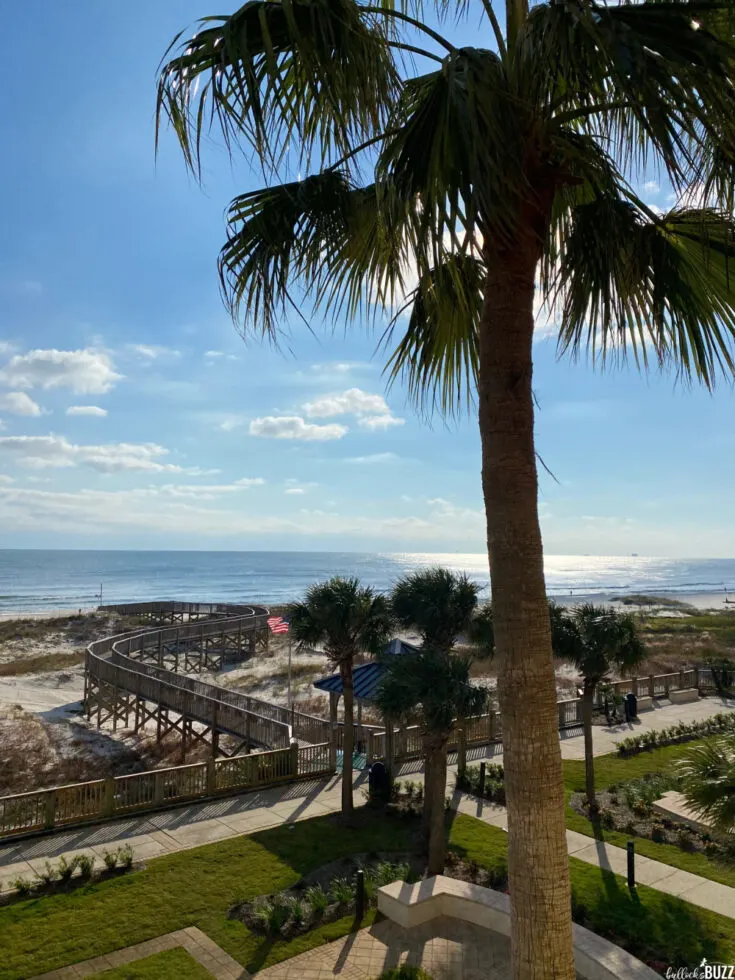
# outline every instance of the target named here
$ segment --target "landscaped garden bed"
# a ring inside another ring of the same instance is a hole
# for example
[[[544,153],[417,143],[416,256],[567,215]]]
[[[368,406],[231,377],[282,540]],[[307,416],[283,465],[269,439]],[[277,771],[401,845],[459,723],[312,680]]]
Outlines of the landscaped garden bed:
[[[722,712],[704,720],[690,723],[681,722],[676,725],[661,729],[648,731],[622,739],[617,745],[617,750],[620,755],[626,757],[651,750],[655,748],[684,743],[707,736],[722,734],[735,731],[735,713],[726,713]]]
[[[196,926],[252,973],[340,937],[373,921],[375,911],[368,909],[362,922],[356,924],[354,912],[295,935],[265,935],[228,914],[233,907],[253,902],[259,896],[291,890],[301,880],[341,858],[390,853],[418,858],[419,820],[400,817],[367,806],[356,810],[353,827],[345,827],[334,814],[153,859],[133,874],[89,882],[85,888],[17,901],[0,911],[1,980],[19,980],[97,956],[189,926]],[[632,894],[621,877],[570,858],[575,919],[650,963],[677,966],[697,965],[705,957],[711,962],[735,962],[735,922],[642,885]],[[449,813],[447,873],[506,890],[507,833],[468,815]]]
[[[103,853],[103,867],[96,867],[96,857],[82,852],[70,860],[62,856],[56,864],[46,860],[43,870],[37,872],[34,878],[19,876],[9,883],[13,890],[0,894],[0,905],[6,905],[14,901],[31,896],[37,897],[62,891],[66,892],[95,880],[102,880],[131,871],[134,866],[133,849],[127,845]]]
[[[718,835],[699,831],[655,811],[653,805],[666,791],[678,788],[678,779],[665,773],[653,773],[642,778],[617,785],[613,785],[597,793],[597,814],[592,822],[607,830],[617,830],[632,837],[647,838],[656,843],[672,844],[687,852],[694,853],[699,852],[710,858],[735,866],[735,840],[724,835]],[[568,800],[572,809],[583,816],[589,817],[587,798],[583,792],[573,792]]]

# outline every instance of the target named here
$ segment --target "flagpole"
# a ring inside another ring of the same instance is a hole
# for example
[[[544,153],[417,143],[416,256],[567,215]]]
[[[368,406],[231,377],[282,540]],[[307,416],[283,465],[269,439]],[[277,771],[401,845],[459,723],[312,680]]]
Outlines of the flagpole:
[[[292,704],[291,689],[291,677],[292,655],[292,641],[290,631],[289,632],[289,638],[288,661],[288,704],[290,708]]]

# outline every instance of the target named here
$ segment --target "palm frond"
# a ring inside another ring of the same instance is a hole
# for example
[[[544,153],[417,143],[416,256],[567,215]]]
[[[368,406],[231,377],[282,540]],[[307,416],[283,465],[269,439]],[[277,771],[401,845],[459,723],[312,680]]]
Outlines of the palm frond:
[[[250,0],[231,16],[203,18],[198,32],[183,41],[180,33],[165,56],[175,53],[160,69],[157,102],[157,133],[164,117],[172,124],[188,166],[199,174],[201,139],[215,122],[219,126],[229,150],[245,139],[262,158],[277,160],[293,145],[307,162],[316,148],[321,160],[347,152],[353,145],[381,130],[393,102],[397,84],[397,75],[382,19],[364,14],[353,0]]]
[[[402,379],[415,403],[427,410],[437,408],[444,414],[455,414],[471,404],[474,397],[478,365],[478,331],[485,271],[481,261],[468,255],[447,252],[438,265],[425,272],[408,298],[405,306],[393,319],[381,342],[384,347],[391,349],[394,333],[405,324],[404,314],[408,316],[405,331],[390,355],[386,367],[390,384]]]
[[[731,215],[711,209],[678,209],[660,217],[650,212],[640,201],[603,194],[594,201],[572,209],[572,228],[561,249],[556,281],[563,312],[559,340],[561,350],[577,352],[585,345],[595,358],[624,357],[629,350],[638,362],[648,363],[650,349],[661,366],[673,365],[684,379],[696,379],[711,387],[720,371],[731,374],[735,368],[735,279],[730,275],[735,249],[735,223]]]
[[[727,833],[735,832],[735,736],[727,736],[720,738],[710,738],[689,750],[687,754],[677,765],[677,772],[682,778],[682,792],[689,806],[707,823],[717,830]]]
[[[706,17],[698,16],[704,5],[695,3],[664,2],[609,5],[574,0],[563,4],[540,4],[531,11],[520,41],[521,60],[534,59],[538,70],[524,72],[524,78],[532,79],[532,98],[546,102],[550,110],[575,120],[581,129],[612,145],[621,165],[630,169],[647,165],[649,152],[665,167],[674,185],[680,188],[700,176],[708,154],[708,144],[721,142],[724,134],[734,134],[731,103],[735,70],[735,48],[731,35],[709,29]],[[713,17],[716,11],[731,12],[730,1],[705,5]]]

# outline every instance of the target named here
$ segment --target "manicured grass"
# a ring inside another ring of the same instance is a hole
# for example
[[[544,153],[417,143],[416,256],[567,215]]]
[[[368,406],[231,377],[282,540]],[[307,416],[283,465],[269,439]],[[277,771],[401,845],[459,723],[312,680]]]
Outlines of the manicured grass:
[[[699,964],[703,957],[716,962],[735,962],[735,921],[700,908],[642,885],[632,895],[622,877],[571,858],[570,863],[573,896],[578,906],[584,906],[588,927],[630,949],[636,955],[647,960],[674,966],[691,966]],[[485,867],[500,868],[506,860],[507,838],[506,832],[461,814],[453,823],[450,840],[453,847],[466,857]]]
[[[275,940],[249,931],[240,921],[227,918],[228,909],[235,903],[293,885],[305,872],[341,857],[355,853],[411,851],[416,842],[416,822],[389,817],[362,807],[354,829],[344,829],[334,816],[323,817],[209,845],[153,860],[146,869],[119,878],[93,883],[71,892],[21,901],[0,910],[0,980],[20,980],[189,926],[196,925],[251,972],[347,934],[356,925],[351,915],[291,940]],[[622,878],[572,859],[572,878],[576,901],[585,905],[590,922],[606,935],[611,929],[617,938],[673,964],[691,965],[706,956],[709,960],[735,962],[735,922],[641,886],[632,898]],[[506,862],[507,834],[465,814],[452,820],[449,839],[453,848],[486,867],[502,867]],[[370,914],[361,925],[372,922]]]
[[[626,758],[615,753],[595,758],[596,787],[601,790],[613,785],[640,778],[647,774],[666,770],[676,760],[703,740],[659,748]],[[715,861],[701,853],[686,852],[672,844],[655,842],[645,838],[635,837],[636,853],[671,866],[735,888],[735,868]],[[623,832],[594,827],[589,820],[571,808],[569,801],[572,792],[585,792],[584,762],[580,760],[563,760],[566,802],[566,824],[569,829],[603,840],[607,843],[624,848],[631,837]]]
[[[129,964],[94,975],[93,980],[213,980],[212,975],[183,948],[175,948],[139,960]]]
[[[196,925],[242,964],[253,970],[273,962],[349,932],[352,919],[331,923],[291,942],[275,941],[250,932],[241,922],[226,918],[231,905],[293,885],[305,872],[346,855],[374,851],[409,851],[414,847],[415,823],[360,809],[354,830],[342,827],[336,817],[329,816],[297,823],[291,831],[285,824],[248,837],[240,837],[152,860],[146,869],[103,882],[89,884],[68,893],[24,900],[0,910],[0,980],[19,980],[119,949],[181,928]]]

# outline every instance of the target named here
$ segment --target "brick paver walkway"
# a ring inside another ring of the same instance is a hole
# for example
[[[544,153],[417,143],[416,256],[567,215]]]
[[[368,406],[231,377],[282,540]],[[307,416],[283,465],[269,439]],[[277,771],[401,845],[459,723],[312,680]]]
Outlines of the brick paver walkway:
[[[459,920],[441,917],[407,931],[389,920],[383,920],[369,927],[259,972],[257,980],[333,980],[337,976],[342,980],[364,980],[379,977],[381,973],[404,962],[422,967],[436,980],[507,980],[511,973],[509,940],[493,932]]]
[[[250,980],[247,971],[199,929],[194,926],[163,935],[154,939],[70,966],[46,973],[33,980],[78,980],[85,977],[93,977],[109,969],[116,968],[176,947],[182,947],[210,973],[215,980]]]

